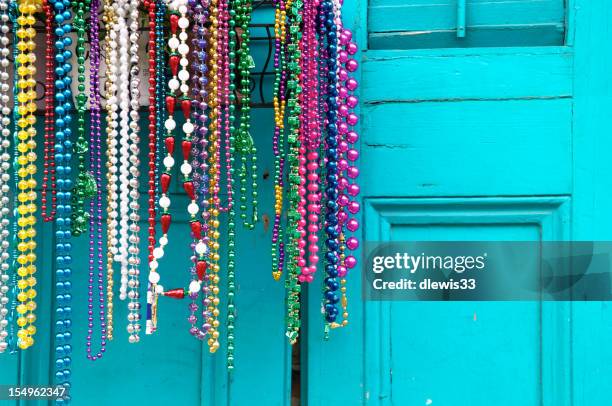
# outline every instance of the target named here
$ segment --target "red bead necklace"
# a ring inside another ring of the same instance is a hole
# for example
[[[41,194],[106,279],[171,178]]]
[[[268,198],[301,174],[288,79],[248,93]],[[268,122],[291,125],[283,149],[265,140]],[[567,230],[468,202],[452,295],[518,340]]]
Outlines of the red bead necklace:
[[[42,219],[46,222],[54,221],[57,207],[56,186],[55,151],[55,129],[54,127],[55,117],[54,85],[55,87],[54,58],[55,54],[53,25],[54,17],[54,12],[52,7],[47,0],[43,0],[43,9],[45,13],[46,21],[46,27],[45,31],[46,45],[45,57],[46,61],[45,68],[45,96],[44,147],[43,180],[41,202]],[[51,211],[47,215],[47,197],[50,190],[51,196]]]
[[[149,95],[149,124],[148,128],[149,132],[149,150],[148,157],[149,161],[148,180],[148,258],[149,262],[153,260],[153,252],[156,241],[155,237],[156,213],[156,185],[157,163],[156,156],[157,136],[156,117],[157,113],[156,100],[156,5],[154,0],[146,0],[144,6],[148,9],[149,25],[148,58],[149,68],[149,85],[148,89]]]

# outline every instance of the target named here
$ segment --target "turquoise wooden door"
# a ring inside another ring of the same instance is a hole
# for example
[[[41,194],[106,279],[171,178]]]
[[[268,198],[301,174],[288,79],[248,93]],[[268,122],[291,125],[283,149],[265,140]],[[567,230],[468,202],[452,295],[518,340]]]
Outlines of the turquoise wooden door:
[[[612,194],[608,178],[612,168],[607,152],[612,145],[611,37],[612,6],[605,0],[464,0],[364,0],[356,2],[354,19],[362,51],[361,58],[361,157],[363,164],[363,237],[369,241],[454,240],[610,240]],[[309,405],[349,404],[487,406],[578,406],[610,404],[612,311],[607,303],[480,303],[350,302],[351,328],[333,335],[327,346],[315,345],[322,337],[316,289],[311,289],[307,397]],[[362,286],[356,276],[349,287],[355,299]],[[342,365],[342,385],[328,385],[338,376],[334,366]]]

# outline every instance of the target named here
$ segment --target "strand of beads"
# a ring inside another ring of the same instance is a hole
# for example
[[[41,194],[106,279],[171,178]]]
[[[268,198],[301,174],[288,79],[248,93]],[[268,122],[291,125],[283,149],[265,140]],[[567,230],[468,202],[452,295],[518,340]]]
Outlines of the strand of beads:
[[[287,79],[286,64],[286,41],[287,37],[285,4],[283,0],[275,0],[275,44],[274,65],[275,75],[273,103],[274,107],[275,125],[273,141],[274,167],[274,202],[275,212],[272,236],[272,275],[275,280],[279,280],[282,274],[284,263],[284,245],[283,241],[284,235],[281,220],[283,204],[285,149],[284,143],[285,139],[286,83]]]
[[[208,204],[206,196],[206,184],[208,180],[207,167],[207,126],[206,105],[207,95],[206,89],[207,81],[206,73],[207,69],[206,37],[208,32],[205,24],[208,18],[208,0],[194,4],[194,18],[196,29],[196,35],[192,42],[194,46],[194,54],[196,58],[193,74],[193,108],[195,131],[195,139],[193,144],[192,153],[194,160],[194,172],[193,179],[198,203],[205,208]],[[208,313],[206,308],[209,304],[209,300],[206,296],[208,292],[208,283],[209,275],[205,274],[206,266],[206,256],[208,252],[207,238],[207,210],[201,210],[202,220],[197,220],[197,235],[192,228],[192,249],[194,253],[192,260],[194,265],[190,270],[191,280],[189,288],[189,296],[191,300],[189,307],[190,313],[188,320],[191,326],[189,330],[191,335],[198,339],[203,340],[206,336],[210,327],[206,322]],[[198,309],[197,300],[201,289],[204,295],[202,299],[202,314],[203,322],[200,329],[196,325],[198,320],[197,313]]]
[[[118,42],[118,66],[124,69],[118,68],[118,89],[117,93],[119,106],[119,164],[119,224],[121,231],[118,242],[118,252],[113,259],[120,264],[120,300],[126,300],[128,296],[128,274],[129,238],[130,234],[129,229],[130,177],[130,124],[129,120],[130,100],[129,86],[130,82],[130,71],[124,68],[131,66],[129,58],[129,46],[130,34],[128,29],[129,5],[127,0],[119,0],[114,4],[117,15],[116,28],[118,32],[117,38]]]
[[[153,261],[153,251],[155,247],[156,202],[158,169],[157,164],[157,160],[158,128],[159,120],[157,116],[159,84],[157,83],[158,75],[156,69],[158,60],[157,19],[157,3],[153,0],[145,0],[144,5],[148,12],[149,28],[148,50],[149,92],[149,117],[148,157],[149,161],[148,184],[148,262]],[[147,306],[147,311],[146,324],[149,324],[151,319],[150,306]],[[151,286],[149,282],[147,289],[147,296],[151,294],[150,291]]]
[[[151,285],[150,294],[147,295],[147,304],[153,315],[151,322],[146,324],[146,334],[152,334],[156,329],[157,296],[164,291],[156,288],[161,277],[157,271],[159,265],[159,261],[164,255],[164,249],[168,242],[168,232],[171,222],[171,216],[169,212],[170,200],[168,193],[174,161],[175,136],[176,122],[174,118],[175,109],[179,90],[182,94],[181,105],[186,121],[183,126],[183,131],[187,134],[193,133],[194,127],[190,120],[190,101],[188,97],[189,87],[187,82],[189,78],[187,54],[189,53],[189,47],[186,42],[188,37],[186,29],[190,26],[187,16],[187,0],[174,0],[167,5],[170,12],[170,37],[168,41],[168,46],[170,50],[169,63],[172,76],[168,83],[169,92],[166,98],[166,108],[169,115],[164,124],[167,133],[164,141],[167,153],[163,162],[165,169],[160,178],[162,193],[159,199],[159,204],[163,211],[161,217],[162,235],[159,239],[159,246],[153,250],[153,259],[149,264],[149,272],[148,279]],[[182,174],[186,176],[191,173],[191,166],[188,162],[189,155],[184,153],[185,161],[181,167]],[[194,210],[190,202],[190,212]],[[180,26],[180,34],[176,34]],[[179,74],[179,63],[181,67]],[[194,207],[198,207],[196,202]]]
[[[209,116],[209,149],[208,153],[209,173],[209,187],[208,194],[209,198],[208,213],[208,245],[209,273],[207,297],[208,301],[206,323],[210,326],[209,335],[219,322],[216,318],[220,312],[214,305],[216,296],[219,292],[218,282],[219,278],[218,274],[220,268],[218,262],[220,257],[219,252],[219,212],[218,203],[215,198],[220,180],[220,157],[219,153],[220,143],[220,134],[219,123],[220,113],[219,90],[218,84],[219,78],[220,55],[218,51],[219,41],[219,25],[221,17],[219,4],[219,0],[211,0],[210,7],[210,17],[211,21],[209,45],[209,94],[208,104],[210,109]],[[214,341],[211,336],[208,341],[209,349],[213,348]]]
[[[140,264],[139,251],[140,211],[139,200],[140,150],[139,146],[140,140],[139,133],[140,129],[138,124],[139,116],[139,100],[140,96],[139,87],[140,82],[139,71],[138,41],[139,37],[139,6],[140,0],[130,0],[128,7],[130,69],[129,116],[130,120],[129,145],[129,172],[130,176],[129,183],[129,210],[128,265],[128,290],[127,295],[129,299],[128,308],[128,324],[127,329],[130,343],[135,343],[139,341],[140,326],[139,279],[139,268]]]
[[[156,141],[157,139],[156,151],[161,150],[160,143],[163,137],[165,118],[167,112],[164,106],[166,98],[166,81],[165,54],[164,50],[165,44],[165,21],[166,5],[163,0],[157,0],[155,25],[156,31],[156,42],[155,46],[156,54],[156,120]],[[148,281],[147,298],[146,327],[146,334],[151,334],[156,328],[156,306],[152,304],[157,301],[157,295],[154,290],[156,286]],[[155,155],[156,162],[155,171],[156,182],[155,189],[155,201],[159,201],[159,189],[158,185],[160,176],[160,167],[159,158],[161,154],[157,153]],[[163,285],[157,285],[159,292],[163,292]],[[155,247],[152,256],[149,263],[155,259]]]
[[[338,54],[338,59],[343,67],[339,69],[339,76],[341,83],[338,96],[342,103],[339,107],[339,116],[338,131],[341,137],[338,148],[340,152],[339,169],[343,172],[343,176],[339,180],[339,185],[342,192],[338,197],[337,201],[339,208],[338,217],[339,221],[340,263],[338,267],[338,274],[340,281],[342,316],[342,321],[330,323],[332,328],[342,327],[348,325],[348,304],[346,278],[348,271],[356,266],[357,260],[350,252],[356,250],[359,246],[359,241],[354,235],[346,238],[346,234],[358,231],[359,224],[356,217],[360,209],[359,202],[350,199],[357,196],[359,189],[357,183],[349,184],[349,179],[357,179],[359,172],[355,164],[359,155],[358,151],[353,146],[358,140],[358,135],[352,128],[358,123],[358,117],[353,110],[358,106],[358,100],[355,93],[359,83],[347,72],[354,72],[358,66],[357,61],[351,58],[357,51],[357,45],[351,41],[352,35],[351,31],[342,27],[341,18],[335,18],[340,31],[339,42],[341,49]],[[339,1],[335,0],[335,8],[339,14],[340,6]]]
[[[105,55],[106,77],[105,87],[106,101],[105,107],[106,113],[107,155],[107,246],[108,244],[106,265],[107,273],[107,311],[106,315],[107,335],[108,340],[113,340],[113,325],[114,273],[114,257],[118,252],[117,244],[118,228],[118,211],[118,178],[117,173],[118,153],[117,144],[118,129],[117,80],[118,60],[116,15],[113,5],[113,0],[105,0],[103,19],[107,32],[107,39],[105,43]]]
[[[327,52],[328,86],[326,105],[326,134],[325,138],[326,148],[326,183],[325,193],[327,202],[335,203],[338,196],[338,153],[337,148],[338,144],[337,115],[338,107],[337,98],[338,94],[337,85],[337,34],[333,11],[333,5],[331,0],[322,0],[321,5],[321,12],[319,16],[321,23],[321,34],[327,42]],[[335,204],[328,204],[326,210],[325,228],[326,240],[325,268],[327,276],[324,295],[325,303],[325,319],[330,323],[335,321],[338,314],[338,298],[335,292],[339,289],[337,279],[338,273],[338,241],[339,233],[337,228],[338,222],[338,210]]]
[[[240,204],[240,217],[245,227],[253,230],[258,219],[257,162],[257,151],[250,132],[250,72],[254,65],[249,46],[250,39],[248,27],[251,21],[252,5],[251,0],[236,0],[234,7],[238,30],[230,29],[230,47],[233,48],[234,36],[239,32],[239,48],[237,53],[240,84],[240,110],[239,125],[236,136],[235,147],[240,157],[238,176],[239,184],[238,196]],[[247,213],[247,179],[249,175],[249,164],[251,179],[251,200],[252,212],[250,218]],[[230,83],[231,97],[234,97],[234,79]],[[231,68],[232,76],[235,69]]]
[[[19,329],[17,333],[18,339],[18,346],[22,349],[27,349],[34,343],[33,336],[36,331],[34,324],[36,317],[34,313],[36,292],[34,288],[36,282],[35,243],[36,207],[35,203],[36,197],[36,182],[33,177],[36,172],[35,138],[36,134],[34,113],[36,109],[35,101],[37,96],[35,87],[36,83],[35,79],[36,69],[34,65],[36,60],[34,39],[36,34],[34,27],[35,21],[34,13],[38,11],[37,4],[31,1],[23,1],[18,4],[20,15],[17,19],[18,28],[17,33],[19,40],[17,46],[19,53],[17,57],[18,92],[18,117],[17,121],[19,142],[17,148],[19,152],[17,172],[19,179],[17,186],[19,191],[18,196],[19,205],[17,209],[18,216],[16,220],[19,227],[18,236],[19,242],[17,246],[18,254],[17,258],[19,279],[17,285],[19,292],[16,297],[19,302],[16,310],[19,315],[17,322]]]
[[[55,140],[54,117],[54,84],[55,76],[54,69],[55,65],[54,61],[53,28],[53,23],[54,19],[53,10],[49,0],[43,0],[43,9],[45,13],[45,38],[46,42],[45,59],[45,98],[44,145],[43,182],[41,196],[41,212],[43,221],[50,222],[54,220],[56,212],[57,201],[56,192],[56,171],[53,157],[55,153],[54,148]],[[51,196],[51,210],[48,214],[47,207],[47,197],[50,190]]]
[[[298,277],[301,282],[312,282],[318,261],[318,244],[319,219],[321,195],[319,191],[319,158],[318,151],[321,141],[319,110],[318,56],[317,52],[318,44],[316,36],[316,14],[317,2],[308,0],[305,4],[304,13],[304,32],[301,43],[302,49],[303,92],[300,100],[303,107],[301,113],[301,159],[305,164],[301,164],[300,173],[301,177],[300,186],[301,203],[300,212],[302,218],[300,222],[300,227],[306,227],[306,230],[301,229],[300,247],[300,273]],[[306,261],[306,249],[308,253],[308,261]],[[304,239],[308,236],[308,242]]]
[[[89,5],[90,0],[72,0],[72,6],[75,11],[74,20],[73,24],[77,34],[76,56],[77,58],[77,89],[78,91],[76,99],[77,119],[77,140],[75,145],[78,161],[78,171],[77,180],[72,193],[72,203],[73,211],[71,217],[72,235],[77,237],[86,232],[90,214],[86,212],[84,200],[95,196],[96,192],[96,184],[92,174],[87,171],[87,164],[86,159],[89,147],[85,134],[85,114],[87,106],[87,97],[85,91],[85,35],[86,31],[85,12]]]
[[[55,12],[56,32],[56,55],[55,60],[57,64],[55,87],[55,126],[56,132],[55,159],[57,175],[57,192],[56,239],[55,246],[56,264],[55,287],[56,291],[55,330],[55,382],[69,389],[71,376],[72,332],[72,311],[71,304],[72,300],[71,267],[72,262],[71,223],[70,215],[72,210],[71,204],[72,174],[71,162],[72,156],[72,131],[70,127],[72,122],[71,110],[72,106],[71,77],[70,79],[72,53],[69,48],[72,42],[68,35],[72,28],[70,22],[71,16],[69,0],[54,0],[53,4]],[[55,404],[66,404],[69,399],[58,399]]]
[[[9,324],[7,341],[9,353],[13,354],[18,351],[18,341],[16,333],[17,301],[16,298],[18,292],[17,283],[18,276],[16,271],[17,265],[17,243],[18,225],[16,221],[12,221],[10,252],[10,268],[11,272],[9,286],[9,311],[7,318]],[[17,121],[19,117],[18,108],[19,103],[18,101],[19,89],[17,85],[19,79],[18,75],[13,75],[13,90],[12,94],[13,116],[12,125],[13,123],[13,151],[12,158],[13,168],[13,178],[14,184],[18,184],[19,178],[18,173],[14,169],[18,164],[19,151],[14,146],[18,144],[18,132],[15,130]],[[19,15],[18,6],[16,2],[11,2],[9,12],[11,23],[13,44],[17,44],[19,40],[17,36],[18,25],[16,21]],[[13,193],[13,197],[11,202],[13,206],[12,214],[14,219],[18,216],[17,211],[18,203],[17,194]],[[17,64],[17,57],[19,53],[17,46],[13,46],[12,54],[13,58],[13,69],[16,70]]]
[[[300,31],[300,26],[302,19],[303,2],[299,0],[288,0],[286,7],[289,11],[289,21],[288,60],[287,65],[289,69],[287,83],[289,94],[287,106],[289,110],[288,125],[288,143],[287,160],[289,175],[289,188],[287,220],[290,227],[296,227],[287,231],[287,242],[285,248],[288,259],[287,263],[288,271],[286,275],[287,305],[287,327],[286,334],[291,344],[296,342],[299,334],[300,324],[300,297],[301,287],[298,279],[299,269],[299,240],[301,236],[297,226],[301,216],[299,212],[300,199],[299,190],[300,186],[299,161],[299,132],[300,126],[299,122],[300,106],[298,102],[302,91],[300,62],[301,54],[299,47]]]
[[[88,297],[88,331],[86,349],[88,359],[95,361],[103,356],[106,349],[106,317],[105,306],[103,249],[102,236],[102,178],[101,173],[102,169],[101,148],[101,119],[100,115],[101,103],[99,78],[100,62],[99,31],[99,18],[98,13],[100,5],[100,0],[91,0],[91,7],[90,36],[91,40],[90,51],[90,106],[91,116],[89,145],[91,146],[90,159],[90,166],[95,178],[96,191],[95,196],[90,202],[89,213],[89,274]],[[93,332],[94,272],[96,266],[98,270],[97,279],[99,302],[98,306],[100,325],[100,348],[98,352],[92,355],[92,336]]]
[[[9,262],[10,256],[9,252],[10,244],[9,238],[10,218],[9,200],[11,160],[10,150],[11,144],[11,114],[9,90],[9,75],[8,71],[9,61],[9,39],[8,35],[10,31],[9,24],[9,0],[0,0],[0,354],[8,349],[7,335],[9,304],[10,277],[8,273],[10,266]]]
[[[156,16],[156,4],[154,0],[145,0],[144,4],[148,12],[149,28],[148,48],[149,96],[149,104],[148,109],[149,113],[148,156],[149,161],[148,180],[148,262],[153,261],[153,251],[155,247],[156,201],[156,190],[157,168],[156,152],[157,144],[157,109],[156,98],[158,90],[157,83],[157,74],[156,70],[157,62],[156,33],[157,35]]]

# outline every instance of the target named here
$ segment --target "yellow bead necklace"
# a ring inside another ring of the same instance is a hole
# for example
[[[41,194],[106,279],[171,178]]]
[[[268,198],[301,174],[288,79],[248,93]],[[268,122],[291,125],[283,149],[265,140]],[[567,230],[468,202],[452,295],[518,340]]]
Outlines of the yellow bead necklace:
[[[16,308],[18,314],[17,323],[19,329],[17,333],[19,348],[26,349],[33,345],[34,341],[33,336],[36,332],[34,324],[36,317],[34,313],[36,307],[35,298],[37,293],[35,289],[36,257],[35,227],[36,223],[36,182],[34,178],[36,171],[36,141],[35,116],[36,106],[35,101],[37,97],[35,75],[36,75],[35,38],[36,32],[34,28],[35,20],[34,13],[40,11],[41,4],[32,0],[23,0],[18,3],[19,16],[16,21],[18,26],[16,33],[18,39],[17,48],[19,52],[17,56],[17,117],[18,159],[17,157],[18,193],[17,222],[18,228],[17,260],[18,288],[17,299],[19,303]]]

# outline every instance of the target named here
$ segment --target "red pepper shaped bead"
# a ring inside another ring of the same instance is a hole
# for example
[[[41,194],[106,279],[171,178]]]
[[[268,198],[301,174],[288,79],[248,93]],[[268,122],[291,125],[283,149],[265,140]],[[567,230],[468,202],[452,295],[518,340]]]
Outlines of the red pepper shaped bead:
[[[162,172],[160,184],[161,183],[162,192],[165,194],[168,192],[169,185],[171,180],[171,175]]]
[[[174,153],[174,149],[175,145],[174,140],[175,142],[174,137],[166,137],[165,140],[165,145],[167,150],[170,155],[173,155]]]
[[[163,293],[164,296],[176,299],[183,299],[185,296],[185,291],[186,290],[178,288],[180,289],[174,289],[167,291]]]
[[[194,221],[190,223],[191,230],[193,234],[195,239],[200,240],[202,237],[202,226],[200,222],[201,221]]]
[[[171,33],[176,34],[178,27],[179,15],[175,14],[171,14],[170,17],[170,27]]]
[[[183,112],[185,118],[189,118],[190,117],[191,105],[191,100],[187,99],[183,99],[182,101],[181,99],[181,108]]]
[[[168,231],[171,223],[171,215],[169,214],[162,214],[161,219],[162,230],[163,234],[167,234]]]
[[[188,182],[184,182],[183,185],[185,191],[191,200],[195,200],[195,190],[194,185],[192,181],[186,181]]]
[[[189,161],[192,148],[192,142],[190,141],[182,141],[182,146],[183,156],[185,161]]]
[[[177,76],[179,61],[179,55],[171,55],[169,59],[169,63],[171,71],[173,76]]]
[[[206,272],[207,268],[207,263],[204,261],[197,261],[196,265],[196,269],[198,277],[199,280],[202,281]]]
[[[167,96],[166,99],[166,104],[168,112],[171,115],[173,115],[175,110],[176,98],[172,96]]]

